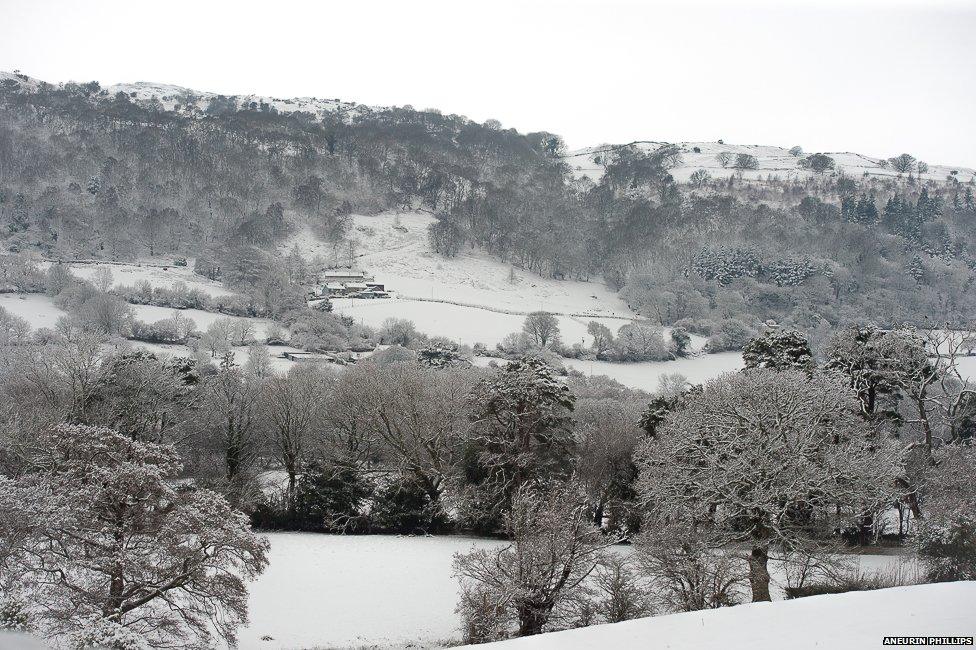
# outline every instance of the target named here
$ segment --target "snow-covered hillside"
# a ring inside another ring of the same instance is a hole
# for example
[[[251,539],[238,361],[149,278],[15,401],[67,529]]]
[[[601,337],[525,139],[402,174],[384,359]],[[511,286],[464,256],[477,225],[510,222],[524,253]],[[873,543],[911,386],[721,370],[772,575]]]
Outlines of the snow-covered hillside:
[[[232,103],[236,108],[270,110],[285,114],[296,112],[309,113],[320,117],[339,114],[349,117],[385,110],[390,107],[365,105],[333,98],[304,97],[278,98],[258,94],[226,95],[168,84],[151,82],[131,82],[107,86],[103,90],[108,97],[123,92],[133,102],[143,105],[156,105],[165,110],[194,115],[204,113],[218,102]],[[698,169],[707,170],[714,178],[724,178],[738,172],[730,167],[722,167],[714,157],[720,152],[743,153],[756,156],[760,169],[744,171],[743,176],[749,179],[767,178],[770,174],[781,178],[810,176],[814,173],[799,167],[799,157],[791,155],[788,147],[752,144],[733,144],[688,141],[675,143],[682,151],[684,162],[671,172],[677,181],[685,182]],[[864,176],[891,177],[898,175],[895,170],[881,165],[884,159],[853,152],[824,152],[835,160],[837,170],[854,177]],[[621,145],[601,144],[569,152],[565,158],[575,176],[598,180],[604,171],[594,158]],[[976,176],[976,170],[955,165],[930,163],[929,170],[920,177],[943,182],[951,174],[961,182],[968,182]],[[0,84],[13,84],[27,92],[35,92],[44,82],[22,74],[0,71]],[[645,150],[654,150],[668,143],[656,141],[638,141],[632,143]]]
[[[134,103],[145,105],[157,102],[165,110],[193,114],[206,112],[217,99],[232,102],[239,109],[251,109],[272,110],[284,114],[296,112],[310,113],[319,116],[326,114],[341,114],[348,117],[383,109],[383,107],[371,107],[341,100],[312,97],[278,98],[253,94],[241,95],[222,95],[213,92],[199,91],[176,85],[151,82],[135,82],[111,85],[102,89],[108,98],[123,92]],[[0,71],[0,84],[14,84],[23,91],[36,92],[44,82],[20,73]]]
[[[976,616],[972,605],[976,600],[976,582],[959,582],[895,588],[875,591],[811,597],[796,600],[742,605],[736,607],[640,619],[609,625],[596,626],[471,647],[502,650],[619,650],[656,648],[680,650],[745,650],[862,649],[882,647],[884,636],[976,636]]]
[[[104,89],[111,97],[120,92],[125,94],[135,103],[144,104],[158,100],[165,110],[185,112],[205,112],[220,97],[233,101],[238,109],[248,108],[269,110],[273,108],[276,112],[284,114],[298,112],[320,115],[324,113],[341,113],[347,116],[369,112],[376,109],[351,102],[313,97],[304,97],[281,99],[251,94],[245,95],[221,96],[216,93],[196,91],[180,86],[147,82],[115,84]]]
[[[525,314],[539,309],[559,315],[563,341],[570,344],[589,340],[585,327],[590,320],[598,320],[615,331],[635,317],[635,313],[611,290],[599,280],[587,282],[546,278],[512,267],[476,249],[465,249],[454,258],[444,258],[429,248],[427,228],[435,219],[426,213],[385,213],[373,216],[356,215],[354,219],[355,265],[371,274],[397,296],[391,300],[335,300],[335,309],[366,325],[378,326],[389,317],[410,319],[425,334],[446,336],[466,344],[483,343],[491,347],[507,334],[520,330]],[[334,258],[332,247],[305,228],[288,239],[280,248],[284,254],[296,246],[306,260],[319,256],[328,261]],[[347,264],[350,258],[340,253],[337,261]]]
[[[704,169],[715,178],[726,178],[739,172],[730,166],[723,168],[715,156],[721,152],[729,152],[734,156],[738,154],[748,154],[756,157],[760,168],[756,170],[745,170],[742,177],[749,179],[767,178],[771,175],[781,179],[810,177],[816,174],[799,166],[800,158],[791,154],[788,147],[761,145],[742,145],[713,142],[675,142],[682,154],[682,163],[670,171],[677,181],[686,182],[694,171]],[[823,152],[835,160],[836,170],[852,177],[872,176],[877,177],[896,177],[899,173],[890,167],[882,167],[883,159],[850,152]],[[600,145],[569,152],[564,160],[577,178],[585,176],[596,182],[603,174],[603,166],[594,160],[613,150],[617,145]],[[976,170],[964,167],[930,163],[929,170],[920,177],[927,180],[944,181],[951,174],[961,182],[968,182],[976,176]],[[652,151],[670,143],[650,141],[633,143],[642,150]]]

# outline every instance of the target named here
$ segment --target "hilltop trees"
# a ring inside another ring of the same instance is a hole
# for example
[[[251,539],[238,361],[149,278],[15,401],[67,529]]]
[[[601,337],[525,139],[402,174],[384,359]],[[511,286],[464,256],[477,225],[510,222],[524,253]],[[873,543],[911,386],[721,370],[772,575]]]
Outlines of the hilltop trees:
[[[916,161],[915,157],[907,153],[903,153],[898,156],[888,159],[888,161],[893,168],[900,173],[909,173],[915,168]]]
[[[175,487],[169,481],[182,466],[173,446],[135,441],[111,430],[77,425],[63,425],[52,430],[33,460],[36,470],[16,478],[0,477],[0,549],[4,561],[0,570],[0,593],[27,603],[24,615],[45,634],[96,636],[105,628],[117,629],[152,647],[210,648],[213,632],[233,643],[236,628],[247,622],[247,581],[261,573],[267,564],[267,544],[250,531],[246,518],[215,493],[187,486]]]
[[[757,158],[750,154],[741,153],[736,155],[734,166],[737,170],[743,171],[744,170],[753,170],[758,169],[759,165]]]
[[[715,545],[746,542],[750,547],[748,559],[753,600],[770,600],[768,560],[772,548],[794,551],[815,545],[825,530],[871,513],[892,498],[898,458],[891,448],[879,439],[859,415],[860,409],[846,386],[837,378],[794,370],[756,369],[721,377],[708,383],[685,407],[669,416],[657,437],[643,444],[637,455],[640,472],[638,488],[646,508],[701,531]]]
[[[800,160],[799,164],[801,168],[807,169],[821,174],[827,171],[834,169],[835,165],[834,159],[822,153],[815,153]]]

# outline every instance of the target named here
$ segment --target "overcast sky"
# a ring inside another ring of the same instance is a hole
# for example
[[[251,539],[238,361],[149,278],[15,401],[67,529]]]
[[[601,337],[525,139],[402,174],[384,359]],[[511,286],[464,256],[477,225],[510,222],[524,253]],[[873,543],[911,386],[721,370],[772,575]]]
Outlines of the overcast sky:
[[[230,94],[336,97],[367,104],[433,107],[481,121],[491,117],[522,131],[547,130],[562,134],[571,147],[637,140],[716,140],[744,144],[802,145],[807,151],[852,151],[885,157],[907,151],[929,162],[976,166],[976,3],[972,0],[867,0],[679,2],[506,0],[392,1],[348,0],[339,2],[172,0],[140,1],[0,0],[0,69],[19,71],[48,81],[161,82]]]

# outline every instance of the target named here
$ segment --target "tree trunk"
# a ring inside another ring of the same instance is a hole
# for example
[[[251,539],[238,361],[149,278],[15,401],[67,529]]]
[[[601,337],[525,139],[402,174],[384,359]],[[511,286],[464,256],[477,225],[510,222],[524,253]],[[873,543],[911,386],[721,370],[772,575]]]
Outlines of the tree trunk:
[[[769,589],[770,577],[768,569],[768,546],[757,546],[752,549],[749,559],[750,577],[750,584],[752,592],[753,602],[771,601]]]
[[[549,603],[520,603],[517,607],[517,611],[519,622],[519,627],[518,636],[528,636],[542,633],[542,629],[548,621],[553,605]]]

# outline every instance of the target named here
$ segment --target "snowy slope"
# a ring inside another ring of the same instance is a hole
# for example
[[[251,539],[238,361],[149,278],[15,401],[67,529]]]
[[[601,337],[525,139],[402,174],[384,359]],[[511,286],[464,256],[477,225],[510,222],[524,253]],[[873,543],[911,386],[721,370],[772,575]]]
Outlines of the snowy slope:
[[[731,167],[723,168],[714,156],[721,152],[730,152],[733,156],[742,153],[756,156],[760,169],[744,171],[743,177],[749,179],[768,178],[771,174],[782,179],[811,177],[817,174],[799,167],[800,158],[789,154],[789,147],[754,145],[721,144],[716,142],[681,142],[676,144],[682,152],[682,164],[670,171],[677,181],[685,183],[695,170],[704,169],[715,178],[726,178],[736,173]],[[837,170],[856,178],[866,174],[873,177],[895,177],[899,174],[893,169],[881,167],[882,159],[851,152],[824,152],[835,160]],[[612,150],[616,145],[601,145],[570,152],[563,158],[577,178],[586,176],[595,181],[603,175],[603,167],[593,159]],[[961,182],[968,182],[974,178],[976,170],[957,166],[930,164],[930,170],[921,177],[928,180],[944,181],[955,170],[955,177]],[[644,151],[653,151],[668,143],[651,141],[633,143]]]
[[[108,269],[112,275],[112,285],[115,289],[122,285],[133,287],[144,281],[148,281],[152,286],[170,289],[177,283],[182,283],[192,290],[198,290],[212,297],[234,295],[234,292],[226,288],[222,283],[208,279],[193,272],[191,259],[190,266],[164,266],[159,264],[96,262],[72,262],[67,265],[74,276],[93,282],[98,269]],[[40,264],[40,268],[47,268],[48,262]]]
[[[539,310],[558,313],[563,340],[567,343],[590,342],[585,327],[590,320],[597,320],[615,331],[637,316],[618,295],[597,279],[587,282],[546,278],[515,268],[512,282],[513,267],[476,249],[465,249],[453,258],[445,258],[430,249],[426,229],[435,219],[426,213],[384,213],[376,216],[354,215],[353,235],[356,242],[353,258],[341,251],[337,257],[329,244],[318,239],[307,229],[298,231],[282,244],[281,251],[286,254],[296,246],[304,258],[309,259],[319,256],[328,263],[353,264],[372,275],[397,295],[393,300],[335,300],[335,309],[366,325],[377,326],[390,317],[410,319],[424,333],[444,336],[468,344],[480,342],[492,346],[508,334],[520,330],[526,313]]]
[[[647,618],[470,647],[503,650],[645,650],[649,648],[683,650],[744,650],[863,649],[881,647],[884,636],[976,636],[976,615],[972,606],[976,599],[976,581],[894,588],[876,591],[812,597],[788,601],[742,605],[730,608]]]
[[[118,83],[102,90],[108,98],[122,92],[134,102],[144,105],[158,101],[164,110],[196,115],[206,112],[215,99],[231,100],[239,108],[271,108],[280,113],[304,112],[319,116],[339,114],[349,117],[385,110],[389,107],[368,106],[342,100],[313,97],[281,98],[252,94],[240,95],[226,95],[155,82]],[[736,170],[722,167],[714,158],[717,153],[727,151],[733,154],[745,153],[753,155],[759,160],[759,170],[744,171],[743,176],[749,180],[772,175],[782,178],[810,176],[814,173],[798,167],[799,158],[789,154],[789,147],[761,145],[723,144],[716,142],[688,142],[674,143],[682,150],[684,161],[671,173],[679,181],[685,181],[697,169],[707,170],[715,179],[731,176]],[[823,152],[835,159],[837,170],[853,176],[895,177],[897,172],[879,165],[883,159],[852,152]],[[576,176],[598,180],[603,172],[601,165],[594,162],[593,157],[621,145],[602,144],[570,152],[564,158]],[[944,181],[951,173],[961,182],[968,182],[976,176],[976,170],[952,165],[930,163],[930,171],[921,175],[922,179]],[[0,71],[0,84],[11,83],[27,92],[35,92],[43,82],[25,75]],[[667,143],[655,141],[637,141],[632,143],[645,150],[654,150]]]

